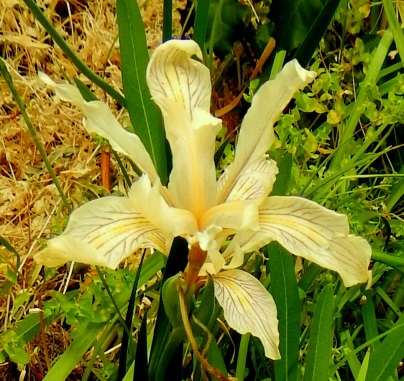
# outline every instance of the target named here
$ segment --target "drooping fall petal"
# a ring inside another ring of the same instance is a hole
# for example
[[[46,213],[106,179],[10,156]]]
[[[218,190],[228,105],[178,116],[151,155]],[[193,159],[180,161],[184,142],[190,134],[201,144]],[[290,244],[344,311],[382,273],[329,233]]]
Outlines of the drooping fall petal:
[[[73,104],[80,109],[84,116],[85,120],[84,124],[89,133],[95,133],[108,140],[112,148],[130,158],[142,171],[147,173],[153,182],[158,178],[156,171],[150,156],[138,136],[125,130],[119,123],[107,105],[100,101],[86,102],[81,95],[79,90],[74,86],[69,84],[57,84],[45,74],[40,72],[39,76],[41,80],[52,88],[60,99]]]
[[[195,55],[201,59],[202,54],[197,44],[192,40],[184,41],[171,40],[159,46],[155,51],[149,63],[147,74],[148,84],[153,98],[160,107],[163,113],[167,138],[169,142],[173,156],[173,167],[168,188],[172,199],[176,206],[193,212],[197,219],[208,209],[214,205],[216,196],[216,173],[213,159],[216,135],[222,122],[210,115],[210,103],[211,87],[209,70],[201,63],[191,57]]]
[[[94,265],[98,265],[116,268],[120,262],[140,248],[154,248],[164,252],[166,248],[165,239],[155,226],[154,226],[139,213],[135,211],[134,206],[129,198],[109,196],[104,198],[88,202],[74,211],[71,215],[68,225],[64,233],[60,236],[48,241],[48,247],[33,257],[35,261],[49,267],[58,266],[68,262],[73,261]]]
[[[274,137],[273,126],[281,113],[290,101],[293,96],[298,90],[303,88],[315,78],[316,73],[312,71],[308,71],[302,68],[295,59],[285,65],[281,72],[274,79],[263,84],[254,97],[250,108],[245,116],[239,133],[234,162],[229,170],[227,181],[225,185],[222,189],[219,196],[219,203],[227,199],[232,190],[239,175],[243,173],[246,168],[264,155],[273,143]]]
[[[359,283],[366,282],[369,276],[368,270],[371,254],[371,248],[365,239],[350,234],[347,216],[329,210],[309,200],[297,197],[288,197],[274,196],[268,198],[260,207],[260,229],[257,233],[245,231],[236,236],[228,249],[231,253],[231,245],[238,244],[245,252],[257,249],[272,241],[277,241],[293,254],[303,257],[323,267],[330,269],[339,273],[346,287]]]
[[[260,282],[250,274],[241,270],[229,270],[219,273],[213,277],[215,286],[215,295],[224,312],[225,319],[232,328],[242,334],[249,332],[260,339],[264,347],[266,357],[273,359],[280,359],[280,354],[278,348],[279,343],[278,322],[275,302],[272,297]]]

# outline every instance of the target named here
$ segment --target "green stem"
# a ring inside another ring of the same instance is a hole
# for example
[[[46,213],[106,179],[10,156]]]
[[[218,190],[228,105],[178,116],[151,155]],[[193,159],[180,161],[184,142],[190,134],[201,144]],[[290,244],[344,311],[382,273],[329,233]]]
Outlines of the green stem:
[[[246,361],[248,350],[248,346],[250,338],[250,333],[245,333],[247,334],[243,334],[240,342],[237,360],[236,372],[236,376],[237,380],[242,381],[244,380],[246,373],[245,371],[246,367]]]
[[[124,107],[126,106],[125,98],[118,92],[109,85],[99,76],[90,69],[75,53],[66,43],[38,6],[33,0],[24,0],[25,3],[38,21],[39,21],[52,38],[56,44],[60,47],[63,52],[71,61],[87,78],[98,86],[118,102]]]
[[[3,59],[0,58],[0,71],[10,89],[13,96],[20,110],[24,120],[32,137],[37,148],[42,158],[59,193],[61,198],[70,214],[72,209],[62,188],[57,178],[53,168],[48,158],[45,150],[37,135],[33,125],[26,111],[24,104],[17,91]]]

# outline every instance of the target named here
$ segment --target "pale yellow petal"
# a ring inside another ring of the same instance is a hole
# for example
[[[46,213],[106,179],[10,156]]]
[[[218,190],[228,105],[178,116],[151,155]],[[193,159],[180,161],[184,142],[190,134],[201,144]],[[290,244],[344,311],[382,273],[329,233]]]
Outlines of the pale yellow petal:
[[[75,210],[72,214],[65,232],[60,236],[48,241],[48,248],[33,257],[39,263],[48,266],[58,266],[70,261],[74,261],[94,265],[99,265],[116,268],[120,262],[140,248],[154,248],[165,252],[165,238],[153,225],[134,209],[131,200],[125,197],[115,197],[111,196],[89,202]]]
[[[57,84],[43,73],[39,73],[40,79],[54,90],[58,97],[64,101],[72,103],[80,109],[85,118],[84,125],[88,132],[97,134],[103,137],[109,141],[113,149],[127,156],[144,172],[148,173],[153,182],[157,179],[157,174],[150,156],[138,136],[125,130],[119,123],[107,105],[100,101],[86,102],[82,97],[79,91],[75,86],[68,84]]]
[[[293,60],[285,65],[281,72],[274,79],[263,84],[254,97],[250,108],[245,116],[239,133],[234,162],[231,171],[228,175],[227,183],[222,189],[219,196],[219,201],[223,202],[231,192],[233,188],[238,175],[243,172],[245,168],[253,163],[264,155],[273,143],[274,137],[273,126],[281,113],[290,101],[293,96],[298,90],[303,88],[315,78],[316,73],[312,71],[307,71],[301,67],[297,61]]]
[[[249,332],[260,339],[264,347],[266,357],[273,359],[279,359],[280,355],[278,347],[279,343],[278,322],[275,302],[272,297],[260,282],[250,274],[241,270],[230,270],[219,273],[213,277],[215,286],[215,295],[224,312],[224,316],[229,325],[238,332],[242,334]]]
[[[180,236],[186,236],[195,234],[198,230],[197,222],[192,213],[187,210],[177,208],[169,206],[161,194],[163,188],[158,180],[152,185],[147,175],[143,175],[140,179],[133,184],[129,193],[129,197],[135,210],[142,214],[152,224],[162,233],[173,237]]]
[[[272,190],[274,184],[278,173],[278,169],[275,160],[268,160],[264,154],[263,157],[257,160],[240,173],[236,179],[232,188],[225,201],[246,200],[256,200],[260,203],[269,195]],[[227,182],[228,174],[232,172],[233,163],[228,167],[218,181],[218,193],[220,194],[221,190]]]
[[[197,44],[193,41],[170,40],[156,49],[149,63],[147,74],[148,85],[153,98],[162,110],[165,124],[166,134],[173,156],[173,167],[168,188],[172,199],[175,206],[192,211],[197,219],[216,202],[216,174],[213,160],[216,136],[221,124],[220,120],[210,115],[210,103],[211,87],[209,70],[200,62],[192,58],[193,54],[202,59],[202,54]]]
[[[358,283],[367,282],[368,278],[368,267],[370,262],[371,252],[370,245],[363,239],[349,234],[348,220],[346,216],[329,210],[311,201],[297,197],[286,197],[274,196],[267,199],[260,207],[260,231],[248,239],[247,235],[242,238],[244,242],[239,242],[247,250],[255,249],[275,240],[293,254],[303,257],[321,266],[339,272],[346,286],[350,286]]]
[[[248,228],[254,230],[259,230],[258,211],[258,205],[253,201],[242,200],[244,201],[232,201],[218,205],[208,210],[203,216],[199,223],[200,230],[202,231],[210,226],[219,226],[224,229],[240,230]]]

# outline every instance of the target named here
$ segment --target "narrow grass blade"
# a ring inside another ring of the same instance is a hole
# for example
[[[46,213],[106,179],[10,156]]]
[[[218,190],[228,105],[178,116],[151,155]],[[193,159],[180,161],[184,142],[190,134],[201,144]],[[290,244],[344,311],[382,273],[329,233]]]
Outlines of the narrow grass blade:
[[[286,380],[290,381],[297,380],[298,373],[300,328],[300,314],[301,306],[294,267],[294,262],[290,254],[275,241],[267,246],[269,272],[271,276],[271,292],[276,304],[278,313],[280,340],[280,347],[281,359],[274,363],[275,376],[277,380]]]
[[[356,381],[364,381],[368,380],[366,378],[369,362],[370,356],[370,351],[367,351],[362,363],[359,373],[356,379]]]
[[[57,360],[42,381],[66,380],[71,372],[80,362],[83,356],[92,345],[101,331],[106,325],[102,323],[93,324],[95,323],[89,323],[80,327],[83,334],[77,337]]]
[[[142,380],[148,380],[148,373],[147,342],[147,311],[143,318],[139,332],[136,353],[135,365],[134,370],[133,377],[133,381]]]
[[[389,379],[389,377],[394,375],[399,364],[402,360],[404,356],[404,314],[395,324],[396,329],[390,332],[387,336],[374,352],[371,353],[369,361],[369,366],[367,374],[366,381],[384,381]]]
[[[198,1],[196,7],[193,39],[197,42],[200,47],[202,51],[204,51],[206,34],[208,25],[208,18],[209,14],[210,0],[206,0],[204,1]]]
[[[132,340],[132,322],[134,310],[138,287],[139,280],[144,258],[146,251],[144,251],[140,262],[132,288],[131,294],[129,300],[127,311],[125,319],[125,328],[122,335],[121,348],[117,381],[122,381],[125,376],[127,368],[128,350],[133,347],[129,345],[129,340]],[[134,353],[132,355],[134,358]],[[147,349],[147,343],[146,346]]]
[[[346,330],[341,332],[340,336],[341,340],[341,342],[346,352],[347,351],[351,351],[351,355],[349,356],[348,357],[348,363],[351,371],[355,379],[356,380],[361,368],[361,364],[357,357],[355,353],[354,354],[355,349],[352,337],[349,331],[350,330]]]
[[[163,41],[167,41],[168,40],[172,37],[172,29],[173,23],[172,19],[173,5],[173,0],[164,0],[163,7]]]
[[[24,0],[24,2],[36,18],[42,25],[52,38],[56,44],[60,47],[63,52],[77,68],[79,70],[89,79],[117,101],[123,106],[125,106],[125,100],[123,96],[109,85],[100,77],[96,74],[82,61],[79,58],[63,39],[51,23],[45,16],[34,0]]]
[[[367,88],[376,83],[378,77],[383,64],[389,51],[390,46],[393,40],[393,34],[391,30],[387,29],[384,33],[374,53],[372,62],[369,66],[365,79],[361,82],[361,89],[354,105],[354,107],[347,120],[341,137],[340,138],[339,146],[331,162],[330,169],[332,172],[336,172],[340,167],[345,155],[351,155],[346,151],[350,149],[349,144],[344,144],[353,137],[356,127],[363,112],[363,105],[368,97]]]
[[[341,0],[327,0],[321,9],[319,13],[310,27],[303,41],[296,52],[294,56],[299,62],[303,67],[308,65],[314,53],[318,47],[321,40],[326,32],[328,27]]]
[[[366,302],[361,306],[363,321],[365,332],[366,340],[369,341],[374,338],[378,336],[379,334],[377,326],[377,320],[375,310],[375,306],[373,301],[373,297],[370,291],[366,291],[365,294],[366,298]],[[376,349],[379,343],[376,341],[369,346],[372,352]]]
[[[166,158],[165,141],[165,135],[163,127],[161,114],[156,104],[152,101],[146,80],[146,70],[149,58],[144,27],[140,12],[136,0],[117,0],[117,15],[119,30],[119,37],[121,52],[123,88],[126,100],[126,105],[134,131],[139,137],[145,146],[152,159],[163,184],[166,184],[168,179]]]
[[[0,72],[5,80],[19,108],[30,133],[45,165],[47,168],[54,184],[57,189],[59,194],[69,213],[73,210],[64,192],[48,159],[47,154],[42,144],[38,138],[34,127],[26,111],[24,104],[17,91],[3,59],[0,58]]]
[[[314,310],[312,321],[310,325],[310,334],[307,353],[304,381],[328,381],[328,371],[331,354],[333,330],[334,311],[335,309],[334,305],[333,288],[331,284],[327,284],[321,292]]]
[[[393,33],[393,37],[402,62],[404,65],[404,36],[402,28],[397,17],[397,12],[393,4],[393,0],[382,0],[383,5],[384,7],[384,11],[387,17],[388,23],[389,21],[389,26]]]

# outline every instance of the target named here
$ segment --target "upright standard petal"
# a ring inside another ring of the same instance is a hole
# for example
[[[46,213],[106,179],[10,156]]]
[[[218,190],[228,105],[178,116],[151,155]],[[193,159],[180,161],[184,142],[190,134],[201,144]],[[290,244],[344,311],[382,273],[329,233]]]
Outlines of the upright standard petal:
[[[216,298],[223,309],[225,318],[229,325],[238,332],[242,334],[249,332],[260,339],[264,347],[266,357],[276,360],[280,358],[278,325],[276,306],[272,297],[260,282],[250,274],[241,270],[230,270],[219,273],[213,277],[215,286],[215,294]]]
[[[100,101],[86,102],[81,95],[79,90],[75,86],[68,84],[57,84],[45,74],[40,72],[39,76],[41,80],[52,88],[60,99],[73,104],[81,110],[84,116],[85,120],[84,124],[88,132],[98,134],[108,140],[114,150],[122,153],[134,161],[137,166],[144,172],[148,173],[153,182],[158,178],[156,171],[150,156],[138,136],[125,130],[116,119],[107,105]]]
[[[230,192],[225,200],[226,202],[240,200],[256,200],[259,204],[265,199],[272,190],[274,184],[278,173],[278,169],[275,161],[270,159],[268,160],[264,154],[263,157],[257,160],[246,168],[243,172],[238,175]],[[220,194],[222,188],[226,186],[229,174],[232,173],[232,167],[234,163],[228,166],[218,181],[218,194]]]
[[[245,116],[239,133],[234,162],[228,176],[227,183],[222,189],[219,196],[219,202],[223,202],[231,192],[235,184],[237,178],[246,168],[264,155],[273,143],[274,137],[273,126],[281,113],[290,101],[293,96],[298,90],[303,88],[315,78],[316,73],[312,71],[308,71],[302,68],[295,59],[285,65],[281,72],[274,79],[263,84],[254,97],[250,108]]]
[[[163,252],[166,250],[165,237],[143,216],[135,210],[130,198],[109,196],[104,198],[88,202],[73,212],[65,232],[60,236],[48,241],[48,247],[33,257],[35,261],[50,267],[61,265],[70,261],[74,261],[94,265],[98,265],[116,268],[120,262],[140,248],[154,248]]]
[[[198,220],[205,211],[214,205],[216,196],[216,173],[213,159],[216,135],[222,122],[210,115],[210,103],[211,87],[209,70],[200,62],[192,58],[194,55],[201,59],[202,54],[197,44],[193,41],[183,41],[171,40],[159,46],[155,51],[149,63],[147,74],[148,84],[153,98],[161,109],[164,117],[166,133],[173,155],[173,167],[168,188],[174,205],[180,208],[191,210]]]
[[[260,231],[256,233],[250,232],[245,232],[235,237],[235,241],[239,244],[244,251],[251,251],[259,248],[272,241],[277,241],[293,254],[303,257],[324,267],[339,273],[346,287],[359,283],[367,282],[369,275],[368,270],[371,254],[370,245],[363,239],[349,234],[348,220],[346,216],[329,210],[311,201],[297,197],[288,197],[274,196],[268,198],[259,208]]]

